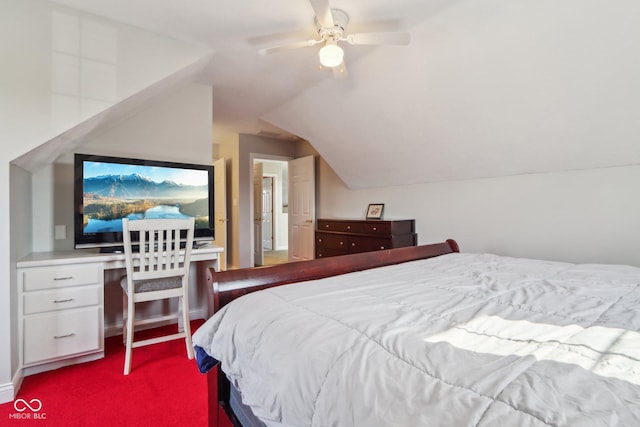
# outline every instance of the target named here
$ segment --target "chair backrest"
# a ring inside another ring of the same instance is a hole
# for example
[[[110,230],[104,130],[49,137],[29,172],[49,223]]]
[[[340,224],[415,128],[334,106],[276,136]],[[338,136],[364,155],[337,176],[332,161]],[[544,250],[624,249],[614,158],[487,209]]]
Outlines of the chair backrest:
[[[153,219],[129,220],[125,218],[123,222],[123,238],[126,261],[127,275],[133,280],[141,280],[188,275],[194,231],[194,218],[184,219]],[[184,230],[186,234],[183,248],[181,248],[181,234]]]

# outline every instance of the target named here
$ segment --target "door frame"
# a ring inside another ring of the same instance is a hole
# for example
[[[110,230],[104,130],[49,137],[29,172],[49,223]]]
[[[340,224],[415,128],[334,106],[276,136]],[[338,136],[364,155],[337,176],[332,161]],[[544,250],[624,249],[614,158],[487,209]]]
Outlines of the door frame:
[[[285,156],[261,154],[259,153],[249,153],[250,165],[250,177],[249,182],[251,183],[250,188],[249,200],[250,204],[249,211],[252,215],[251,224],[253,224],[254,200],[254,193],[253,178],[254,180],[253,167],[255,161],[264,160],[271,160],[287,162],[294,159],[293,157]],[[255,265],[255,258],[254,253],[255,249],[253,245],[255,244],[255,238],[253,225],[250,230],[250,240],[251,244],[250,257],[250,264],[251,266]],[[289,192],[288,187],[286,192]]]
[[[262,243],[263,222],[262,219],[262,206],[263,199],[262,195],[263,187],[263,173],[264,163],[257,161],[252,164],[252,199],[253,203],[251,207],[252,215],[252,240],[253,266],[262,266],[264,263],[264,251]],[[260,174],[260,176],[256,176],[256,172]]]
[[[225,249],[219,256],[218,268],[221,270],[227,270],[227,261],[229,256],[228,251],[228,240],[230,236],[229,227],[229,213],[227,203],[227,193],[226,158],[220,158],[213,161],[214,171],[214,231],[214,244],[221,246]]]

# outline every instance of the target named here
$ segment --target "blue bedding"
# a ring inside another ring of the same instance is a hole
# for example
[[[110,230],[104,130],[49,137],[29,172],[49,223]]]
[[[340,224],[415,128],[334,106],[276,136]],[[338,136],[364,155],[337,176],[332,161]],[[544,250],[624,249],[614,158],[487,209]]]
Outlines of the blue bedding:
[[[195,347],[194,345],[196,363],[200,372],[204,374],[208,372],[220,362],[206,353],[206,351],[200,347],[196,345]]]

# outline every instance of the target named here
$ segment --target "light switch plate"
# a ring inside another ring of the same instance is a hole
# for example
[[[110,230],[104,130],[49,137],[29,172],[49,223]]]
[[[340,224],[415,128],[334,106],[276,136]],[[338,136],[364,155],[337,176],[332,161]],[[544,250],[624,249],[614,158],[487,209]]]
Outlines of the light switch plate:
[[[54,235],[56,240],[62,240],[66,239],[66,225],[55,225],[55,231]]]

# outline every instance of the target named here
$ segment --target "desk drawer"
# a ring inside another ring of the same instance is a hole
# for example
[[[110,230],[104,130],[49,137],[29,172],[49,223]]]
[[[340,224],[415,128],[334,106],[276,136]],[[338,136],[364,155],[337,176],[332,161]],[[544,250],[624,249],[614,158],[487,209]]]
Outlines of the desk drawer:
[[[99,306],[45,315],[28,316],[24,318],[24,357],[23,361],[25,365],[99,350],[102,348],[102,311]]]
[[[97,264],[90,264],[86,265],[69,265],[51,266],[25,269],[23,272],[23,290],[28,291],[84,285],[101,283],[101,279],[102,269]]]
[[[101,303],[102,290],[100,286],[93,286],[74,287],[23,293],[24,313],[26,315],[66,309],[97,305]]]

